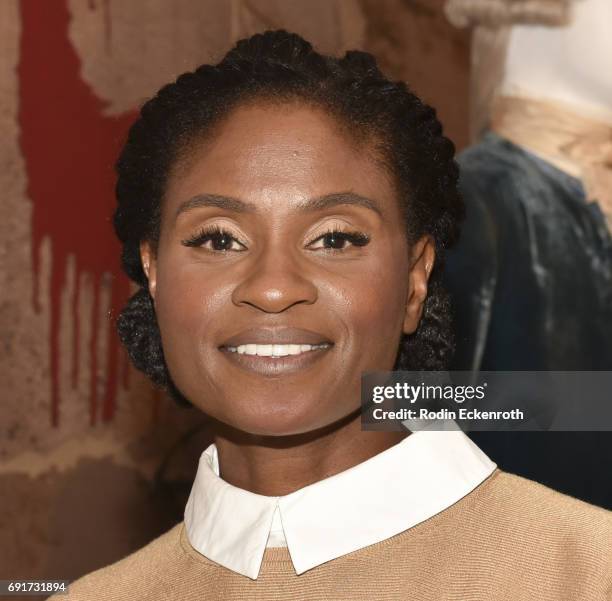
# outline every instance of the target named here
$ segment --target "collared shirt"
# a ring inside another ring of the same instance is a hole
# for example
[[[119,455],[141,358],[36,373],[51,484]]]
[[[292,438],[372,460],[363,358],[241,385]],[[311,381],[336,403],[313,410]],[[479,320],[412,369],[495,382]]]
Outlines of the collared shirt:
[[[216,446],[212,444],[201,455],[197,472],[185,510],[184,520],[187,536],[194,549],[209,559],[233,571],[253,579],[257,579],[266,546],[287,546],[296,574],[300,574],[318,565],[394,536],[424,521],[454,504],[486,479],[498,467],[461,431],[423,431],[413,433],[388,449],[349,469],[280,497],[259,495],[229,484],[221,478]]]

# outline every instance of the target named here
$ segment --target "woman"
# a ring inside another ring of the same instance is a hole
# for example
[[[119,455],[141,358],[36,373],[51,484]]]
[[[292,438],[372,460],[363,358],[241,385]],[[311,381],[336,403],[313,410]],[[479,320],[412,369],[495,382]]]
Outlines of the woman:
[[[464,208],[458,194],[454,150],[431,109],[399,83],[386,80],[369,54],[350,51],[342,60],[319,55],[299,36],[276,30],[240,41],[217,66],[205,65],[165,87],[141,109],[118,163],[116,231],[123,244],[123,266],[140,288],[119,319],[119,333],[135,364],[182,403],[191,403],[212,418],[215,442],[202,454],[183,522],[135,553],[70,585],[70,599],[133,599],[607,599],[612,589],[612,519],[609,513],[499,470],[462,432],[363,432],[360,421],[360,373],[396,369],[445,369],[452,346],[449,304],[439,282],[445,250],[456,239]]]

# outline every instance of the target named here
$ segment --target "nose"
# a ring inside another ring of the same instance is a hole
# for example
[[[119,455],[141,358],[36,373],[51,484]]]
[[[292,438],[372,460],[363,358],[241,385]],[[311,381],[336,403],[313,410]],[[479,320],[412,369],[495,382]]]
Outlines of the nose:
[[[232,295],[232,302],[237,306],[249,305],[267,313],[279,313],[296,304],[313,304],[316,300],[318,295],[317,288],[311,279],[306,274],[305,264],[298,257],[285,249],[281,249],[269,247],[261,252],[249,267],[248,273],[234,289]]]

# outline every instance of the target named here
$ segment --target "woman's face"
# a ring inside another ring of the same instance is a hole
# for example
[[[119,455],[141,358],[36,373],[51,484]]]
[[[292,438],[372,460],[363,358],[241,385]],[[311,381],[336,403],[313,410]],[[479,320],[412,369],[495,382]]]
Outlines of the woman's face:
[[[157,257],[145,242],[140,249],[156,309],[165,357],[172,377],[179,390],[206,414],[243,431],[260,435],[288,435],[308,432],[335,422],[359,408],[361,373],[367,371],[392,369],[402,332],[413,332],[418,323],[434,258],[433,243],[426,237],[409,249],[393,184],[385,169],[377,163],[367,142],[359,143],[326,112],[297,103],[280,105],[259,103],[235,108],[209,139],[177,163],[169,178],[162,211],[162,222]]]

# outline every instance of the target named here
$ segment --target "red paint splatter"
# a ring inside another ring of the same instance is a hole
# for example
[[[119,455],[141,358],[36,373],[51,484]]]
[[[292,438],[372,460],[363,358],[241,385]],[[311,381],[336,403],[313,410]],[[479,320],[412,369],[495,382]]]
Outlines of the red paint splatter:
[[[112,273],[112,286],[110,320],[114,319],[129,295],[129,285],[119,266],[120,247],[113,234],[110,220],[114,207],[114,163],[129,126],[136,116],[135,111],[116,117],[103,116],[104,104],[81,78],[79,58],[68,37],[69,15],[66,0],[21,0],[22,30],[18,71],[19,76],[21,147],[25,160],[28,179],[28,194],[33,204],[32,225],[32,254],[34,282],[38,281],[40,244],[47,235],[52,245],[50,358],[52,383],[51,422],[56,427],[59,422],[59,347],[61,293],[66,284],[66,267],[69,254],[75,257],[77,291],[83,273],[91,273],[94,293],[94,311],[92,315],[90,413],[91,425],[96,423],[101,400],[103,421],[111,420],[114,412],[119,382],[120,347],[113,323],[106,359],[108,365],[104,399],[98,399],[97,357],[98,313],[101,277],[106,272]],[[78,293],[72,298],[72,314],[75,325],[73,354],[78,358]],[[39,291],[35,283],[34,307],[40,312]],[[76,384],[78,363],[72,365],[72,381]]]

